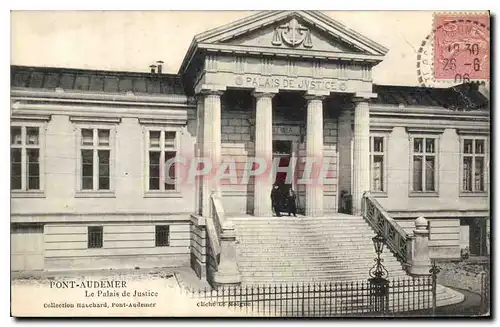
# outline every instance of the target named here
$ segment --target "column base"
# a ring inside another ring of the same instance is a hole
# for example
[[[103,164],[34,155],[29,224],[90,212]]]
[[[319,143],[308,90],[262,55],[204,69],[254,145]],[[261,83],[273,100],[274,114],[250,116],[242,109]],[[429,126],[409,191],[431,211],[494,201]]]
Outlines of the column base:
[[[260,211],[258,212],[254,211],[254,216],[257,217],[270,217],[274,216],[273,212],[270,210],[268,211]]]
[[[324,217],[324,212],[322,211],[314,211],[308,212],[306,209],[306,216],[311,217]]]
[[[216,271],[214,275],[213,281],[216,287],[223,286],[236,286],[241,284],[241,276],[239,272],[237,271],[228,272],[224,272]]]
[[[413,276],[418,276],[431,275],[431,273],[429,272],[432,267],[430,263],[426,263],[418,264],[412,263],[408,270],[408,273]]]

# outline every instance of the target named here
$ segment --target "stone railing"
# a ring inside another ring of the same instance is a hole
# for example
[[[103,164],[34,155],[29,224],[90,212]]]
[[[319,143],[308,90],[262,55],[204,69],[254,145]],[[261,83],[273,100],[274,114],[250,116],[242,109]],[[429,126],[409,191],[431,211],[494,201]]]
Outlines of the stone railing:
[[[366,220],[376,232],[384,237],[386,244],[389,248],[398,258],[403,263],[408,263],[409,255],[411,251],[411,238],[397,222],[392,218],[389,215],[378,202],[378,201],[371,196],[369,192],[364,192],[362,204],[362,212],[363,216]]]
[[[207,279],[214,287],[239,284],[241,282],[241,278],[236,261],[236,239],[234,227],[231,221],[226,220],[220,196],[215,193],[211,194],[211,216],[206,219],[207,232],[209,243],[209,255]]]

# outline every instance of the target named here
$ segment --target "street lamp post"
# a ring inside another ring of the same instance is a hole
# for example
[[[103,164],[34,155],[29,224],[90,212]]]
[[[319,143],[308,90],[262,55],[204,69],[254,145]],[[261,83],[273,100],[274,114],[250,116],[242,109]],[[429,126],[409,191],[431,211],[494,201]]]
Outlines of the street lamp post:
[[[377,256],[374,260],[376,264],[369,270],[370,280],[369,278],[370,286],[370,301],[372,309],[376,312],[382,314],[387,312],[388,308],[389,282],[387,279],[388,275],[388,271],[382,264],[384,260],[379,256],[382,254],[385,242],[384,238],[381,234],[377,234],[372,240],[374,244],[375,251]]]

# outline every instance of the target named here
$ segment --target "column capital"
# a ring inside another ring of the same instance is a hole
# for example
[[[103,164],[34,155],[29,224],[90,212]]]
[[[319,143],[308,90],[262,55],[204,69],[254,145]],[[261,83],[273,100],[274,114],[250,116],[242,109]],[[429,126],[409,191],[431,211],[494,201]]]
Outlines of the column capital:
[[[196,96],[203,95],[221,95],[226,91],[226,87],[221,85],[203,84],[201,84],[196,86],[195,91]]]
[[[378,94],[374,93],[367,93],[357,92],[359,93],[355,93],[353,99],[352,97],[352,101],[356,103],[359,102],[367,102],[371,99],[379,97],[378,96]]]
[[[252,93],[252,94],[255,98],[268,97],[273,98],[279,91],[278,89],[260,88],[256,88]]]
[[[222,90],[201,90],[198,94],[197,92],[197,96],[201,97],[212,96],[219,96],[219,97],[223,95],[224,91]]]
[[[330,92],[326,91],[327,92],[315,91],[308,91],[304,96],[304,97],[307,101],[320,100],[322,101],[323,100],[330,95]]]

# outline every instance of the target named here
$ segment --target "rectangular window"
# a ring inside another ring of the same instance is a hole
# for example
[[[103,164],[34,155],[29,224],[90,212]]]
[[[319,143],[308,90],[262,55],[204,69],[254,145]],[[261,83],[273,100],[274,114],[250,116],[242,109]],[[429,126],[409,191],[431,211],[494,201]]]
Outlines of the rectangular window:
[[[176,131],[153,130],[149,130],[147,143],[148,145],[148,152],[147,156],[148,162],[148,187],[150,191],[172,191],[176,190],[176,169],[174,161],[177,155]]]
[[[371,187],[371,191],[376,192],[382,192],[386,191],[385,160],[386,155],[385,154],[385,136],[372,136],[370,139],[370,165]]]
[[[40,138],[41,126],[11,126],[11,185],[12,190],[26,191],[41,190],[41,145]]]
[[[103,246],[103,227],[101,226],[88,226],[88,248],[102,248]]]
[[[461,164],[462,162],[462,177],[461,186],[462,192],[485,192],[485,180],[486,176],[485,171],[485,155],[486,157],[485,148],[485,138],[471,137],[462,139]]]
[[[80,190],[85,191],[107,191],[111,189],[110,181],[111,161],[111,142],[110,140],[111,130],[106,128],[81,128],[80,133]]]
[[[164,246],[169,246],[169,226],[167,225],[159,225],[155,226],[155,246],[159,247]]]
[[[412,191],[417,192],[435,192],[437,189],[436,181],[437,177],[437,157],[436,159],[437,151],[436,149],[437,145],[437,138],[431,137],[414,137],[412,141]]]

